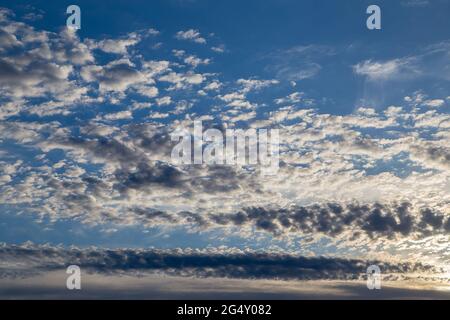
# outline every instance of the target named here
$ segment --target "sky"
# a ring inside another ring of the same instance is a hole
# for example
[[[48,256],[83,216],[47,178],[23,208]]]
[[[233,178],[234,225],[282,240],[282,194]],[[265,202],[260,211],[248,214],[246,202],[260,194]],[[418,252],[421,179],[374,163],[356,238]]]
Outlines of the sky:
[[[350,1],[252,1],[165,0],[161,1],[76,1],[81,11],[80,30],[66,27],[68,1],[0,1],[0,257],[0,298],[56,297],[127,298],[114,288],[135,288],[137,298],[184,298],[191,288],[202,298],[208,285],[217,285],[211,296],[260,297],[261,287],[270,298],[393,298],[416,297],[448,298],[450,267],[450,149],[447,142],[450,136],[450,0]],[[205,129],[279,130],[279,167],[275,175],[265,175],[258,165],[178,164],[170,157],[176,143],[171,136],[180,129],[192,130],[194,121],[201,121]],[[78,264],[92,285],[75,296],[64,287],[65,267]],[[375,293],[365,288],[366,267],[379,265],[387,288]],[[366,7],[375,3],[381,8],[381,30],[368,30]],[[18,279],[33,278],[34,297]],[[232,291],[238,279],[247,281],[245,287]],[[95,283],[105,283],[105,289],[93,292]],[[170,284],[171,292],[162,292],[165,283]]]

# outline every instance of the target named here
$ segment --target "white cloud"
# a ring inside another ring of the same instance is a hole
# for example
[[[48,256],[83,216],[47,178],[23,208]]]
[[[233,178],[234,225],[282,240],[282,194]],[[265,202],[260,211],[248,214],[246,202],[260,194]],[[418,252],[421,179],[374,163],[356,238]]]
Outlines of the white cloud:
[[[284,98],[281,98],[275,99],[275,103],[278,104],[293,103],[297,103],[301,101],[301,97],[302,97],[304,93],[299,92],[295,92],[291,94]]]
[[[157,98],[156,101],[157,105],[160,106],[164,106],[168,105],[172,103],[171,97],[169,96],[164,96],[166,97]]]
[[[205,79],[205,78],[202,74],[190,72],[185,73],[185,74],[173,72],[170,72],[170,73],[160,76],[158,80],[164,82],[168,82],[174,84],[173,90],[174,89],[185,89],[190,86],[193,85],[201,84]]]
[[[126,39],[112,39],[102,40],[98,42],[96,47],[101,50],[105,52],[111,53],[122,54],[127,54],[127,48],[136,44],[139,42],[139,39],[136,37],[132,38]]]
[[[131,111],[127,110],[125,111],[124,111],[113,113],[108,114],[103,117],[104,119],[109,120],[115,120],[132,119],[133,117]]]
[[[225,46],[223,45],[218,45],[220,46],[215,46],[211,47],[211,51],[212,50],[215,52],[220,53],[224,53],[225,51]]]
[[[445,100],[441,99],[435,99],[431,100],[428,100],[424,102],[424,105],[430,107],[440,107],[444,105],[445,104]]]
[[[228,102],[235,100],[241,100],[245,98],[245,96],[243,93],[237,92],[228,93],[228,94],[217,96],[222,100]]]
[[[149,118],[152,119],[161,119],[166,118],[170,115],[168,113],[152,112],[151,114],[150,112]]]
[[[258,90],[272,85],[279,84],[279,81],[274,79],[270,80],[247,79],[238,79],[236,83],[240,85],[244,88],[241,90],[245,93],[246,93],[252,90]]]
[[[199,65],[206,65],[210,63],[210,59],[201,59],[193,55],[190,55],[185,58],[184,57],[184,62],[194,67],[194,68],[198,66]]]
[[[175,37],[180,40],[187,40],[192,41],[196,43],[202,44],[206,44],[206,39],[202,38],[198,30],[192,29],[190,29],[185,31],[180,31],[176,33]]]
[[[203,88],[203,89],[207,91],[212,90],[217,90],[223,85],[218,81],[213,81],[209,83]]]
[[[151,98],[158,96],[159,92],[158,88],[154,86],[142,86],[137,89],[138,93],[144,96]]]
[[[385,80],[391,78],[397,77],[400,73],[406,66],[408,62],[403,60],[397,59],[381,62],[376,62],[369,60],[356,64],[353,68],[354,72],[359,75],[367,76],[371,80]]]

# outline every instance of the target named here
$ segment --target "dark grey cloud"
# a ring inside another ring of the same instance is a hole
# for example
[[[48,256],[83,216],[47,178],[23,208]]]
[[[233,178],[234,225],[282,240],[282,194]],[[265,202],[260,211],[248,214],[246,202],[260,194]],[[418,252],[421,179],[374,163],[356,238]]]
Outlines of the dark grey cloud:
[[[156,162],[155,164],[152,164],[144,162],[139,162],[135,171],[125,170],[126,171],[120,170],[116,172],[116,177],[118,181],[118,190],[139,189],[155,184],[169,188],[182,187],[183,183],[182,178],[182,174],[180,170],[172,166],[165,163]]]
[[[92,139],[90,138],[86,138],[70,137],[66,140],[61,142],[63,145],[71,147],[79,148],[90,152],[93,156],[113,162],[126,163],[136,163],[144,155],[140,155],[119,141],[113,138],[109,138],[97,137]]]
[[[429,208],[420,208],[417,214],[408,201],[398,204],[362,204],[354,203],[348,204],[330,203],[322,205],[296,206],[285,209],[271,209],[260,207],[249,207],[232,214],[203,214],[191,212],[183,212],[167,215],[165,221],[176,221],[180,224],[187,223],[200,228],[219,226],[253,227],[260,231],[268,232],[276,236],[292,234],[301,234],[305,235],[318,233],[332,237],[336,237],[345,231],[350,231],[354,239],[364,234],[371,238],[378,238],[382,237],[391,239],[402,237],[414,236],[419,238],[435,234],[448,234],[450,230],[450,218],[443,213]],[[154,216],[148,216],[147,224]]]
[[[368,266],[374,264],[378,265],[383,273],[392,277],[399,276],[405,276],[409,273],[433,274],[442,271],[434,267],[418,263],[405,262],[397,264],[374,260],[368,261],[353,259],[322,257],[305,257],[296,255],[266,252],[247,252],[219,249],[200,250],[180,249],[163,250],[155,249],[117,249],[113,250],[92,248],[88,249],[69,248],[29,245],[22,246],[6,245],[0,246],[0,256],[2,263],[0,274],[3,278],[33,275],[37,273],[61,270],[72,264],[78,265],[89,273],[111,274],[120,273],[139,275],[141,273],[163,272],[175,276],[193,276],[202,278],[209,277],[254,279],[285,279],[306,280],[329,279],[356,280],[364,278]]]
[[[406,202],[399,204],[392,204],[384,205],[379,203],[371,204],[345,204],[331,203],[323,205],[314,205],[306,207],[292,207],[288,209],[269,210],[262,208],[246,208],[236,214],[228,215],[213,215],[211,219],[220,224],[231,224],[239,226],[245,223],[255,225],[257,229],[265,230],[277,235],[288,232],[319,233],[334,236],[351,229],[356,237],[360,233],[364,233],[373,238],[383,236],[389,238],[397,236],[407,236],[415,233],[420,236],[432,233],[446,233],[450,231],[447,227],[449,223],[450,218],[445,218],[444,214],[428,208],[423,210],[433,212],[434,222],[430,224],[429,216],[423,215],[419,219],[414,216],[411,204]],[[434,223],[436,219],[443,221],[446,219],[445,227],[441,224]]]
[[[447,167],[447,168],[450,167],[450,149],[439,146],[435,146],[431,144],[422,149],[421,152],[422,156],[426,157],[427,159],[431,161]]]
[[[261,187],[244,173],[238,173],[234,167],[217,165],[211,166],[192,165],[183,170],[159,159],[168,159],[176,142],[171,141],[169,129],[154,125],[142,124],[125,126],[121,132],[126,134],[126,138],[120,140],[113,137],[108,137],[95,134],[82,136],[55,137],[49,143],[51,148],[73,149],[78,150],[91,157],[101,160],[105,163],[113,163],[119,168],[114,172],[115,178],[114,188],[124,195],[131,189],[139,190],[154,185],[170,188],[182,188],[185,197],[191,197],[197,191],[209,193],[225,193],[238,189],[243,182],[252,183],[256,191]]]

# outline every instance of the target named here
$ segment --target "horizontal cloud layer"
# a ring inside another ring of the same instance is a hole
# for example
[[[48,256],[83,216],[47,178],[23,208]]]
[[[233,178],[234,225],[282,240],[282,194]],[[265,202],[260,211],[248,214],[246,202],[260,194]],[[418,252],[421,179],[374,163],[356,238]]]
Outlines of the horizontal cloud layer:
[[[100,249],[80,249],[76,248],[66,249],[60,247],[38,246],[28,244],[23,246],[5,245],[0,246],[0,276],[6,277],[34,275],[36,273],[64,269],[70,265],[77,265],[85,271],[96,273],[121,273],[133,275],[138,275],[147,272],[162,272],[173,275],[182,276],[236,278],[255,279],[287,279],[306,280],[329,279],[356,280],[365,278],[367,266],[375,264],[379,266],[383,274],[389,279],[394,279],[411,274],[419,274],[423,276],[429,276],[442,271],[434,267],[416,263],[390,263],[379,261],[365,261],[354,259],[348,259],[317,257],[306,257],[276,253],[265,253],[228,249],[212,248],[205,250],[177,249],[167,250],[147,249],[118,249],[114,250]]]

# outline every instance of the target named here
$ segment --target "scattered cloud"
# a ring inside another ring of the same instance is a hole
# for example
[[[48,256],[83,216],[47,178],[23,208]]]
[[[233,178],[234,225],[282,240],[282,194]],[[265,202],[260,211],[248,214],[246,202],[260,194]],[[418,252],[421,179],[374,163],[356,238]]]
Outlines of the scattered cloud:
[[[182,31],[178,31],[175,36],[177,39],[182,40],[186,40],[201,44],[206,44],[206,39],[202,37],[201,36],[199,31],[195,29],[188,29],[190,30]]]

